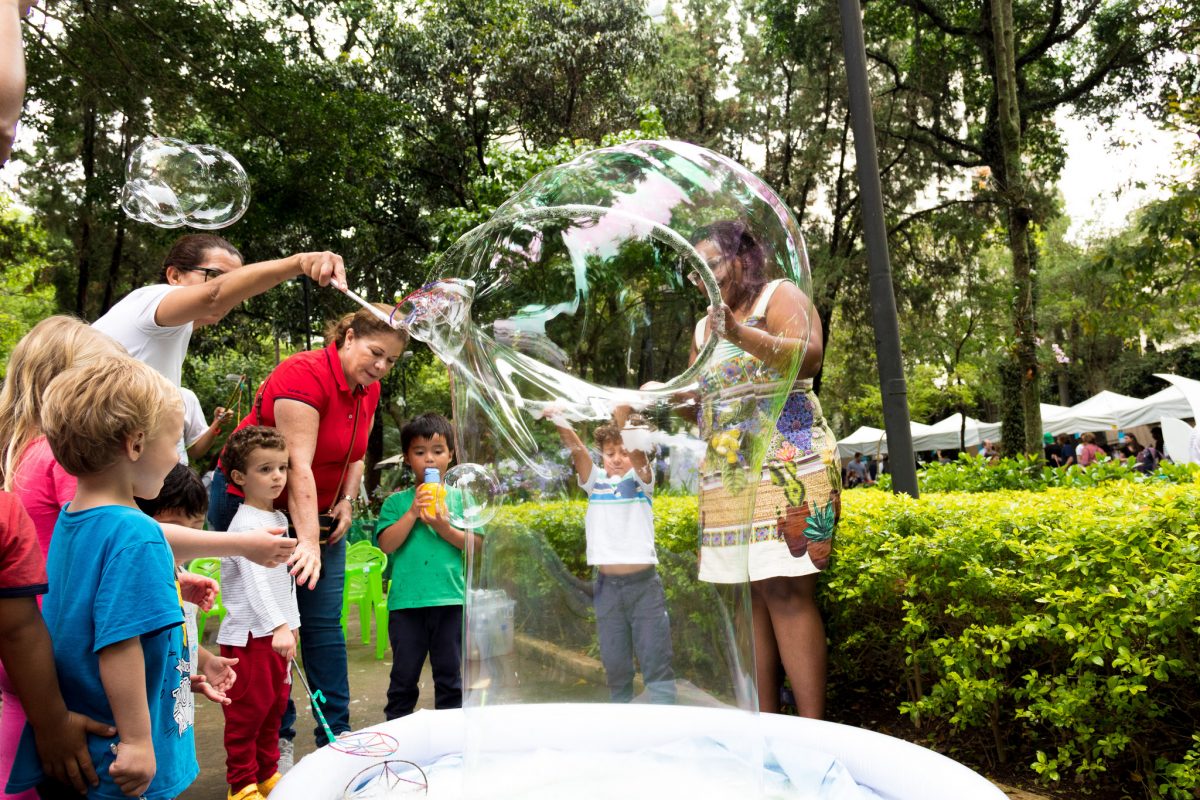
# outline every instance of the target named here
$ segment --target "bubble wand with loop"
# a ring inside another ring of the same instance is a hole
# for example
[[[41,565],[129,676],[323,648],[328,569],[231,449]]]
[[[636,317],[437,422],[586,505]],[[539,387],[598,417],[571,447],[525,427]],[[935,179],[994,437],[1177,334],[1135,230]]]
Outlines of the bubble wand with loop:
[[[320,689],[313,692],[308,685],[304,677],[302,672],[293,659],[290,664],[309,697],[315,714],[327,737],[329,743],[336,741],[336,737],[329,726],[325,717],[321,709],[321,704],[325,703],[326,699]]]
[[[386,313],[376,306],[366,300],[347,286],[343,286],[333,282],[331,284],[349,298],[370,312],[379,319],[394,328],[399,329],[401,326],[393,321],[392,316]]]

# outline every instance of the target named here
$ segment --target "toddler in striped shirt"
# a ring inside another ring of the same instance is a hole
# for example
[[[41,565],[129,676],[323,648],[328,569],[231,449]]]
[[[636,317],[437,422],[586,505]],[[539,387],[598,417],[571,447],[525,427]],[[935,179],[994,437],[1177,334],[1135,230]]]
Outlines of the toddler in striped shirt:
[[[227,754],[227,800],[263,800],[280,780],[278,732],[290,691],[290,666],[296,650],[296,633],[300,624],[294,581],[285,564],[269,569],[241,557],[222,558],[221,579],[222,598],[227,611],[217,638],[222,656],[238,659],[238,679],[226,693],[232,702],[223,707],[225,718],[224,742]],[[253,425],[235,432],[226,444],[222,464],[229,482],[241,488],[246,497],[229,526],[231,532],[264,527],[287,527],[287,517],[273,505],[287,484],[288,454],[284,437],[277,429]]]

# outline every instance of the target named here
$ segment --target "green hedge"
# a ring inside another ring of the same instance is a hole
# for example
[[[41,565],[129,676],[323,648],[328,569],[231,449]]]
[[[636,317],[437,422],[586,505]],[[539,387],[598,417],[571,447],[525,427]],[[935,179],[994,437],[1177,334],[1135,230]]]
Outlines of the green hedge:
[[[981,493],[929,493],[918,500],[863,488],[845,492],[834,564],[823,579],[821,597],[831,641],[829,679],[839,687],[870,687],[880,703],[909,715],[924,737],[969,763],[1028,765],[1032,777],[1082,793],[1114,788],[1150,797],[1193,798],[1200,781],[1200,471],[1177,468],[1169,481],[1110,480],[1089,488]],[[500,527],[541,533],[572,574],[584,576],[583,500],[507,507],[497,519]],[[664,560],[664,580],[669,592],[702,592],[706,587],[691,585],[685,560],[695,552],[695,500],[664,496],[655,502],[659,552],[678,555]]]
[[[899,684],[900,708],[917,721],[939,722],[955,731],[976,733],[986,749],[975,761],[1026,763],[1044,781],[1083,787],[1118,786],[1152,797],[1192,798],[1200,779],[1200,653],[1196,647],[1200,606],[1200,473],[1193,471],[1191,483],[1142,483],[1117,480],[1095,488],[1019,492],[927,494],[918,501],[865,489],[846,493],[837,563],[822,589],[832,641],[831,671],[858,682]]]
[[[1157,470],[1145,474],[1135,470],[1135,459],[1104,459],[1086,468],[1075,465],[1063,468],[1047,466],[1040,457],[1024,455],[992,461],[978,455],[961,453],[957,460],[942,464],[929,464],[918,471],[919,492],[990,492],[1008,490],[1043,491],[1049,488],[1089,488],[1120,480],[1142,483],[1191,482],[1192,472],[1189,466],[1163,462]],[[876,488],[888,491],[892,488],[891,475],[880,475]]]
[[[590,593],[591,570],[586,563],[584,523],[586,499],[531,503],[503,507],[488,527],[487,547],[495,549],[495,562],[503,565],[492,577],[491,584],[506,589],[511,596],[522,598],[516,609],[520,629],[561,645],[577,647],[598,658]],[[675,665],[680,674],[687,674],[696,684],[723,697],[731,694],[726,665],[728,654],[714,651],[713,643],[728,638],[715,628],[721,620],[707,611],[715,606],[718,588],[695,580],[697,502],[695,496],[660,495],[654,499],[659,569],[669,606],[684,613],[671,618]]]

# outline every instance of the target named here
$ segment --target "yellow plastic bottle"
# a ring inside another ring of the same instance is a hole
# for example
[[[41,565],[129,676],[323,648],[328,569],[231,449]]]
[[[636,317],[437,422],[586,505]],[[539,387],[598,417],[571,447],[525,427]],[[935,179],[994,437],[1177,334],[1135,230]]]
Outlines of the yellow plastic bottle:
[[[425,470],[423,483],[431,485],[433,489],[429,494],[429,499],[425,502],[423,510],[430,516],[437,516],[439,506],[445,506],[446,489],[441,482],[441,477],[439,471],[435,468],[430,467]]]

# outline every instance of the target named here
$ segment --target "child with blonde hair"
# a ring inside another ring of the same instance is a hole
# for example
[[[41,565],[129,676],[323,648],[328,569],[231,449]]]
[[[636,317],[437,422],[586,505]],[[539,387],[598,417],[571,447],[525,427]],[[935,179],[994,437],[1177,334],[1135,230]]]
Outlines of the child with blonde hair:
[[[4,488],[18,497],[33,520],[44,556],[48,551],[51,535],[62,506],[75,495],[75,478],[58,464],[42,432],[40,415],[46,389],[53,379],[71,367],[85,365],[103,357],[126,356],[124,349],[111,338],[72,316],[58,315],[42,320],[18,343],[11,354],[0,398],[0,472],[4,480]],[[206,532],[177,525],[165,525],[164,530],[178,560],[207,556],[239,555],[272,566],[288,559],[296,542],[263,530],[233,534]]]
[[[126,355],[121,345],[75,317],[59,315],[42,320],[20,340],[11,353],[0,397],[0,470],[6,491],[11,491],[21,502],[33,522],[41,555],[45,558],[62,507],[76,495],[76,478],[58,463],[43,432],[41,418],[45,391],[53,379],[72,367],[90,364],[101,358]],[[284,562],[295,548],[295,542],[262,529],[238,534],[208,533],[178,525],[162,525],[177,558],[183,560],[203,556],[242,555],[269,566]],[[17,742],[26,719],[23,708],[4,670],[0,667],[0,693],[3,699],[0,714],[0,789],[7,780]]]
[[[52,456],[41,431],[40,418],[44,391],[53,378],[73,366],[89,363],[101,357],[125,355],[123,348],[110,338],[74,317],[57,315],[44,319],[19,341],[11,353],[3,386],[0,390],[0,473],[4,481],[3,489],[18,494],[37,528],[43,555],[48,551],[50,532],[61,508],[74,495],[75,479],[52,464]],[[30,474],[20,483],[33,485],[32,492],[18,489],[17,468],[28,458],[37,463],[37,473],[44,473],[45,480],[33,480]]]
[[[154,498],[179,458],[175,447],[183,428],[183,404],[175,387],[150,367],[127,357],[104,357],[66,371],[51,381],[43,398],[41,426],[57,462],[78,481],[75,494],[57,521],[46,567],[50,587],[43,608],[66,706],[117,728],[119,739],[91,737],[88,748],[101,783],[88,796],[143,796],[149,800],[177,797],[198,775],[191,721],[193,716],[188,651],[174,559],[161,527],[139,510],[134,497]],[[38,784],[40,793],[59,794],[67,789],[43,776],[29,736],[22,738],[9,786],[22,791]]]
[[[41,432],[40,419],[43,391],[53,378],[75,364],[87,363],[99,357],[124,354],[122,348],[109,338],[74,317],[60,315],[45,318],[17,343],[10,356],[3,386],[0,390],[0,475],[3,479],[3,488],[18,499],[32,521],[41,561],[45,559],[54,525],[62,506],[74,496],[76,480],[57,465]],[[0,663],[0,792],[7,781],[18,742],[26,721],[26,714],[5,667]],[[23,464],[22,480],[17,481],[17,470]],[[23,796],[19,800],[32,800],[33,792]]]

